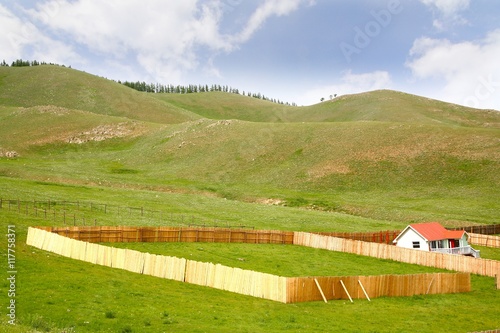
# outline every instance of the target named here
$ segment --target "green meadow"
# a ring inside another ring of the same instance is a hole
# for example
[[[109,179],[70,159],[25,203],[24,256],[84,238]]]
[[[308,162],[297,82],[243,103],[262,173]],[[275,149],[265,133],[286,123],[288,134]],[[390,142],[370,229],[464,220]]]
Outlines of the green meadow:
[[[428,332],[446,329],[458,332],[474,332],[500,328],[500,293],[495,287],[495,279],[472,275],[471,293],[362,300],[284,304],[79,262],[25,245],[29,225],[126,225],[143,226],[203,224],[210,226],[244,226],[259,229],[307,231],[372,231],[400,229],[413,222],[438,221],[447,227],[500,223],[500,112],[473,109],[393,91],[376,91],[340,97],[309,107],[291,107],[236,94],[213,92],[190,94],[155,94],[138,92],[118,83],[72,69],[46,65],[33,67],[0,67],[0,223],[6,236],[9,224],[15,226],[16,326],[9,325],[6,313],[9,286],[7,269],[3,268],[0,301],[2,309],[0,332]],[[410,274],[439,271],[429,268],[340,253],[291,246],[226,244],[112,244],[152,253],[178,256],[286,276]],[[51,200],[57,218],[37,213],[26,202]],[[499,249],[480,248],[483,257],[500,261]],[[7,237],[1,237],[0,253],[7,268]],[[127,207],[142,208],[163,215],[141,215]],[[23,202],[22,209],[15,206],[14,199]],[[62,204],[77,201],[80,206]]]

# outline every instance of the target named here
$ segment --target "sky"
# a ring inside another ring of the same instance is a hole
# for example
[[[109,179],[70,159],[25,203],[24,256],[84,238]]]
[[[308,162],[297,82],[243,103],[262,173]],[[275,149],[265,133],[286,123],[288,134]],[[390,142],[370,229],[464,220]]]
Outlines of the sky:
[[[391,89],[477,108],[500,110],[500,6],[497,0],[149,0],[45,0],[0,0],[0,58],[10,63],[17,59],[53,62],[114,80],[169,84],[220,84],[300,105],[316,104],[323,98],[380,89]]]

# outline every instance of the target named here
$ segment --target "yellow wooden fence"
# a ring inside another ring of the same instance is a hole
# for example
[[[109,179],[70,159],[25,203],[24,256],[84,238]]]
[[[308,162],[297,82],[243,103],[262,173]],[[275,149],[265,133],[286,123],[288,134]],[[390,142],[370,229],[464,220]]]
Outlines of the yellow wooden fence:
[[[180,258],[144,253],[135,250],[115,248],[70,238],[44,230],[30,227],[28,231],[27,244],[48,251],[71,258],[105,266],[122,269],[137,273],[190,283],[285,303],[311,301],[322,299],[321,295],[323,291],[325,299],[347,299],[347,293],[352,293],[351,297],[360,298],[360,289],[362,284],[370,298],[385,296],[408,296],[417,294],[450,293],[470,291],[470,274],[446,274],[442,273],[430,274],[341,277],[284,277],[210,263],[198,262]],[[344,285],[340,290],[340,280]]]
[[[469,233],[469,244],[483,246],[487,247],[500,248],[500,237],[491,235],[478,234],[474,233]]]
[[[344,252],[373,257],[381,259],[388,259],[408,263],[457,271],[493,277],[500,275],[500,261],[470,257],[466,256],[454,255],[403,248],[385,244],[366,242],[340,238],[325,236],[304,232],[295,232],[294,237],[294,244],[299,245],[336,251]]]

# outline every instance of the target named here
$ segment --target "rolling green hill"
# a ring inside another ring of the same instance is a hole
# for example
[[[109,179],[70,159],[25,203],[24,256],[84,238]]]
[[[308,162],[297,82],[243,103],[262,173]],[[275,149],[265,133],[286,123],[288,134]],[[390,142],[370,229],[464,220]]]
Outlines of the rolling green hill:
[[[157,94],[153,96],[169,103],[198,114],[203,117],[213,119],[235,119],[258,122],[337,122],[370,121],[417,123],[435,125],[447,125],[481,127],[500,127],[498,111],[490,110],[479,110],[395,91],[387,90],[378,90],[364,93],[343,96],[311,106],[303,107],[295,107],[282,105],[245,96],[221,92],[214,92],[191,94]]]
[[[163,123],[178,123],[199,118],[200,117],[190,112],[160,101],[146,94],[141,93],[109,80],[69,68],[50,65],[28,67],[0,67],[0,105],[5,106],[29,107],[36,106],[54,106],[112,116],[127,117],[131,119]]]
[[[266,229],[313,231],[356,231],[402,229],[410,222],[438,221],[448,226],[500,223],[500,111],[478,110],[388,90],[348,95],[308,107],[290,107],[239,95],[218,92],[178,95],[140,93],[121,84],[71,69],[53,66],[0,68],[0,224],[16,226],[16,268],[19,272],[16,327],[0,322],[0,332],[141,332],[178,331],[263,332],[396,331],[429,332],[459,321],[468,332],[499,328],[498,310],[500,300],[494,279],[472,275],[472,292],[463,294],[386,298],[350,303],[336,302],[286,305],[84,263],[33,249],[25,244],[27,228],[34,225],[186,225],[209,220],[209,225],[244,226]],[[223,251],[199,244],[184,248],[181,243],[174,254],[187,257],[210,254],[207,258],[219,257],[230,262],[242,257],[275,272],[284,271],[265,248],[247,256],[248,247]],[[339,259],[326,250],[300,250],[298,255],[282,247],[283,265],[316,260],[323,274],[336,275],[341,269]],[[345,261],[360,274],[366,272],[366,260],[353,255]],[[50,200],[56,208],[49,212],[35,208],[38,200]],[[484,258],[497,259],[499,252],[485,247]],[[370,264],[376,274],[386,274],[376,260]],[[306,264],[297,274],[314,274]],[[153,216],[131,209],[144,206]],[[0,250],[0,256],[7,257],[5,241]],[[396,272],[413,271],[396,264]],[[66,201],[79,203],[66,211]],[[166,254],[175,251],[161,245]],[[6,294],[0,300],[7,305]],[[359,321],[360,315],[370,320]]]
[[[342,96],[303,109],[302,119],[317,119],[317,121],[369,121],[404,122],[426,124],[435,124],[465,126],[492,127],[499,128],[499,112],[492,110],[483,110],[475,109],[396,91],[386,90],[379,90],[364,93]]]
[[[234,119],[258,122],[281,122],[286,121],[287,113],[293,112],[298,108],[279,104],[251,97],[231,93],[221,92],[214,92],[210,92],[186,94],[155,94],[154,97],[183,109],[189,110],[205,118],[214,119]]]
[[[497,217],[500,179],[498,172],[500,164],[500,112],[473,109],[398,92],[385,90],[344,96],[309,107],[290,107],[239,95],[219,92],[180,95],[140,93],[117,83],[71,69],[51,66],[0,68],[0,119],[4,129],[0,134],[0,152],[15,151],[21,156],[14,160],[1,159],[0,174],[39,180],[49,178],[64,182],[193,192],[252,202],[270,202],[286,205],[341,212],[375,218],[413,220],[433,219],[487,223]]]

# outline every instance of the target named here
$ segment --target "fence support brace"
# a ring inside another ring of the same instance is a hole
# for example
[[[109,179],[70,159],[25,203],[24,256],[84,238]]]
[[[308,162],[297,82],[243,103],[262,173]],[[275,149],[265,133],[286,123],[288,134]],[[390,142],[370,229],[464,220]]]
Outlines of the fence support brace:
[[[434,280],[434,277],[433,277],[430,282],[427,290],[426,295],[429,293],[431,287]]]
[[[353,303],[353,301],[346,287],[345,286],[345,285],[341,279],[340,282],[343,288],[348,296],[351,303]]]
[[[321,295],[325,303],[329,303],[328,302],[317,279],[315,277],[314,279],[315,283],[320,292]]]
[[[358,280],[359,285],[361,286],[362,290],[366,297],[368,301],[371,301],[365,289],[360,280]]]

